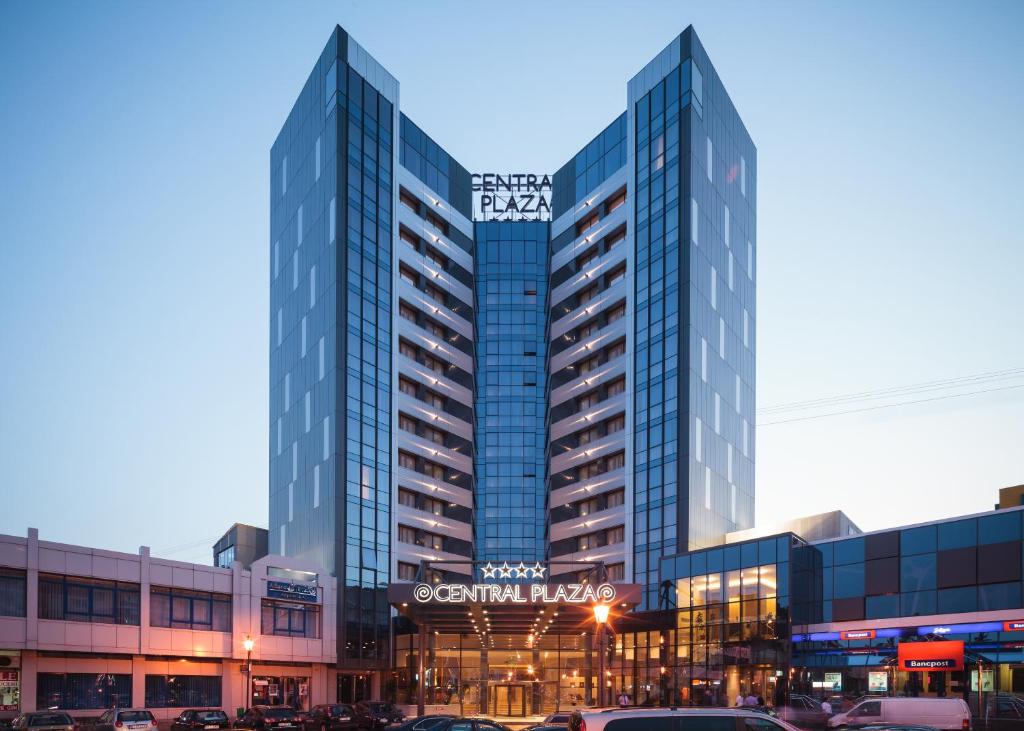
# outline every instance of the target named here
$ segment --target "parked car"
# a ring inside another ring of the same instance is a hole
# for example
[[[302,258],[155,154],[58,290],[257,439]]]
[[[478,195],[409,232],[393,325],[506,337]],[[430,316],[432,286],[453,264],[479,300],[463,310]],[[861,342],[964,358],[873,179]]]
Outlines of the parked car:
[[[937,731],[933,727],[914,725],[888,724],[872,724],[867,726],[861,727],[861,731],[867,730],[874,731]]]
[[[986,696],[984,717],[987,723],[986,728],[990,731],[1024,731],[1024,699],[1016,695],[1001,693],[993,693]]]
[[[67,713],[49,711],[45,712],[28,712],[14,718],[11,723],[10,728],[16,731],[31,729],[31,731],[76,731],[77,727],[74,721]]]
[[[812,697],[793,694],[786,705],[780,706],[775,709],[778,717],[791,723],[807,728],[824,728],[829,716],[822,708],[821,703]]]
[[[225,712],[218,710],[189,709],[184,711],[172,722],[171,731],[195,731],[199,729],[209,730],[214,729],[231,729],[231,723]]]
[[[392,731],[434,731],[435,728],[441,725],[448,720],[456,717],[450,714],[434,714],[432,715],[426,715],[408,720],[399,726],[395,727]]]
[[[361,701],[355,704],[356,715],[359,729],[378,729],[385,728],[393,724],[399,724],[404,721],[404,715],[393,703],[378,701]]]
[[[772,718],[748,708],[696,708],[631,709],[611,709],[596,711],[578,710],[573,713],[568,727],[569,731],[687,731],[688,727],[696,727],[703,731],[736,731],[737,727],[752,731],[799,731],[796,727],[782,720]],[[688,724],[687,719],[700,719],[698,723]]]
[[[245,713],[233,726],[237,729],[250,729],[254,731],[264,731],[268,729],[297,729],[301,727],[297,714],[292,708],[285,706],[274,706],[258,705],[250,708]]]
[[[149,731],[157,729],[157,722],[150,711],[143,709],[113,709],[105,712],[99,717],[93,729],[95,731],[143,731]]]
[[[863,701],[854,706],[847,712],[834,715],[828,722],[829,728],[853,728],[881,723],[915,725],[924,725],[935,729],[960,731],[971,728],[971,712],[965,701],[960,698],[894,698],[879,698]]]
[[[543,724],[563,725],[567,725],[572,712],[565,711],[567,712],[558,712],[548,715],[544,720]]]
[[[509,728],[489,719],[457,717],[444,719],[439,725],[431,727],[430,731],[510,731]]]
[[[358,723],[354,706],[347,704],[323,704],[314,706],[306,717],[305,726],[308,731],[350,731],[358,728]]]

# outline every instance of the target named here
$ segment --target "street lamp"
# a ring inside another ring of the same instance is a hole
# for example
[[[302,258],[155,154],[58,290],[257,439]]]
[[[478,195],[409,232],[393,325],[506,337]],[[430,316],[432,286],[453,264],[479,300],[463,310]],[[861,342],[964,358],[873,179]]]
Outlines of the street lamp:
[[[246,664],[246,701],[245,708],[249,709],[251,705],[252,695],[252,663],[251,656],[254,646],[254,642],[251,636],[247,635],[243,642],[243,647],[247,653]]]
[[[606,661],[605,644],[605,627],[609,618],[610,606],[607,604],[594,604],[593,609],[598,642],[597,699],[597,703],[598,707],[604,706],[605,689],[605,671],[604,666]]]

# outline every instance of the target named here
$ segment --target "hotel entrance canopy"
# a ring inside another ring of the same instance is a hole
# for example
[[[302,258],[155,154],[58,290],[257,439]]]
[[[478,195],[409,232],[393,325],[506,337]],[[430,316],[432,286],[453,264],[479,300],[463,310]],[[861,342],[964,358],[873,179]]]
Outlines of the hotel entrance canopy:
[[[582,579],[565,580],[566,575],[545,580],[546,569],[536,570],[488,562],[474,565],[480,583],[406,582],[388,584],[388,600],[399,613],[421,628],[434,632],[458,634],[476,634],[482,639],[496,635],[519,635],[539,639],[546,634],[576,634],[593,629],[595,624],[595,606],[607,606],[611,620],[631,610],[641,601],[641,585],[601,581],[603,566],[575,564],[579,570],[593,569],[594,580]],[[430,576],[429,571],[423,570],[422,576]]]

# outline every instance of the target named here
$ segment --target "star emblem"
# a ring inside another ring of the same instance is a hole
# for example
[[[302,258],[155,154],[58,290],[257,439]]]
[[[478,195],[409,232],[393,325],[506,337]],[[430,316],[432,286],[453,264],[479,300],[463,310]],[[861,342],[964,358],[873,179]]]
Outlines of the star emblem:
[[[521,560],[519,565],[515,568],[516,578],[527,578],[529,570]]]
[[[533,578],[539,578],[543,579],[546,568],[544,567],[538,562],[531,569]]]
[[[498,569],[500,578],[510,578],[511,576],[512,568],[505,561],[502,566]]]
[[[495,578],[495,574],[497,570],[492,564],[493,563],[488,562],[486,566],[482,568],[483,579],[491,579]]]

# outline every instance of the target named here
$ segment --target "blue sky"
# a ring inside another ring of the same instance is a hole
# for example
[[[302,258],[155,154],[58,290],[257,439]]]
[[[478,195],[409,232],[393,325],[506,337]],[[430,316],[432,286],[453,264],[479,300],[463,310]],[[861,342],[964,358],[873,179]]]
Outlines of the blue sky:
[[[624,109],[626,81],[688,24],[694,24],[759,149],[758,407],[764,407],[1024,367],[1023,237],[1019,223],[1024,61],[1017,36],[1024,14],[1022,3],[862,2],[302,3],[17,3],[0,4],[0,302],[4,344],[0,367],[0,532],[19,534],[34,525],[49,539],[134,551],[141,544],[182,560],[209,560],[209,544],[235,520],[265,525],[267,510],[268,150],[333,26],[340,23],[401,82],[402,109],[470,169],[552,172]],[[999,486],[1024,482],[1024,388],[1020,373],[900,397],[852,403],[873,406],[981,390],[987,393],[764,426],[758,430],[758,522],[839,507],[867,529],[991,508]],[[765,414],[762,423],[849,410],[846,402]]]

